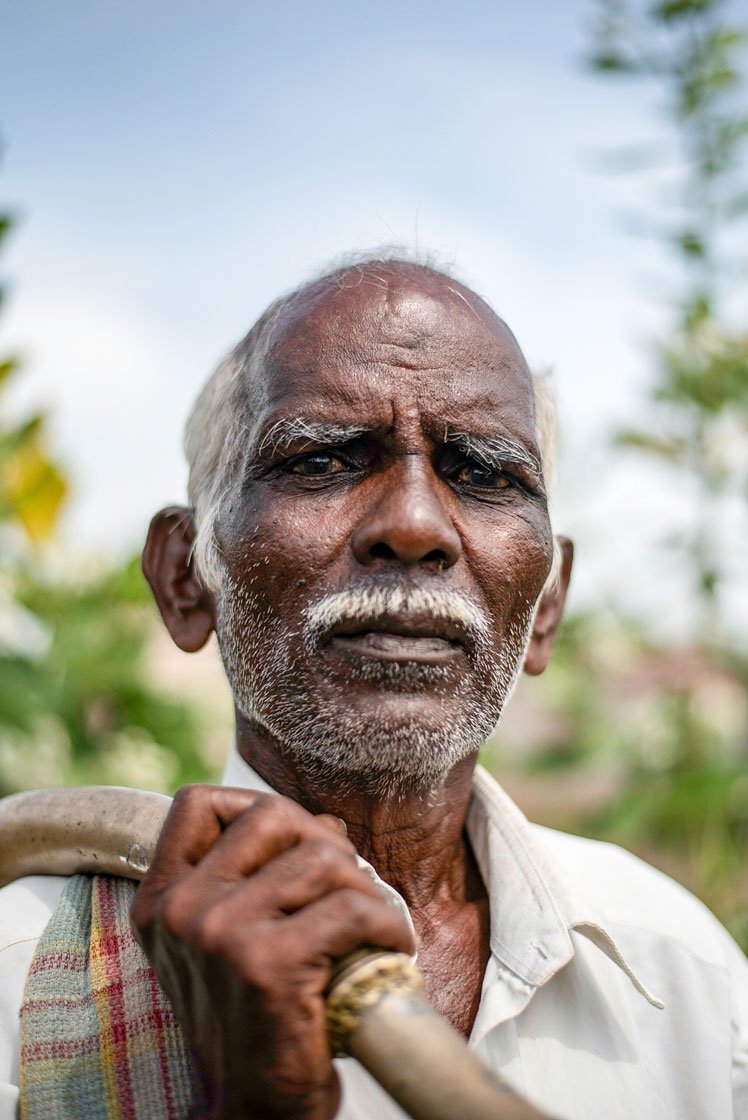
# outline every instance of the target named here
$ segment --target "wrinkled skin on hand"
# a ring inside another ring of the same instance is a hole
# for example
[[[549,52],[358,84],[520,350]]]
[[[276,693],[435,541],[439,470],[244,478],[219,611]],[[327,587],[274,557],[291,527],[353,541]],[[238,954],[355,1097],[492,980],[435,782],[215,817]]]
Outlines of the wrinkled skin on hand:
[[[333,817],[314,816],[287,798],[238,789],[197,786],[180,790],[168,817],[150,870],[136,894],[131,916],[135,933],[170,1000],[191,1051],[199,1082],[194,1116],[227,1118],[328,1120],[336,1114],[340,1093],[325,1033],[324,993],[334,960],[362,944],[413,953],[413,936],[403,918],[383,899],[370,878],[357,867],[354,849]]]

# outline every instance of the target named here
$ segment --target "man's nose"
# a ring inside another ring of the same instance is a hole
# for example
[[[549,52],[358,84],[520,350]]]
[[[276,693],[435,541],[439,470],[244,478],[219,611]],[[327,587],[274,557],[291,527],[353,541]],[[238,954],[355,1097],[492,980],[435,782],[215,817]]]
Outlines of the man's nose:
[[[383,561],[439,569],[450,567],[455,564],[462,552],[461,539],[438,491],[440,484],[431,473],[431,468],[414,456],[409,456],[398,464],[398,469],[389,471],[381,479],[381,488],[353,533],[352,548],[357,560],[363,565],[371,566]]]

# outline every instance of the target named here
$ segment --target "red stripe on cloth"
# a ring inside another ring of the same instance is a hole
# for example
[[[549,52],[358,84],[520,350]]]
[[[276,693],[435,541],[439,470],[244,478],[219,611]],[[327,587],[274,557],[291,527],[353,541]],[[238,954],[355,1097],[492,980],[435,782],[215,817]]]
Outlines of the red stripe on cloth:
[[[105,995],[108,1017],[102,1049],[106,1048],[109,1052],[113,1069],[119,1115],[123,1120],[137,1120],[134,1103],[127,1048],[127,1021],[122,986],[122,971],[120,955],[120,941],[113,896],[112,882],[109,878],[95,877],[94,884],[99,909],[100,925],[100,950],[106,981]]]
[[[157,1047],[165,1105],[167,1112],[167,1120],[177,1120],[178,1114],[177,1104],[175,1100],[170,1066],[167,1057],[164,1035],[165,1018],[161,1006],[161,990],[155,973],[151,972],[149,989],[151,998],[151,1005],[149,1017],[149,1024],[154,1034]]]

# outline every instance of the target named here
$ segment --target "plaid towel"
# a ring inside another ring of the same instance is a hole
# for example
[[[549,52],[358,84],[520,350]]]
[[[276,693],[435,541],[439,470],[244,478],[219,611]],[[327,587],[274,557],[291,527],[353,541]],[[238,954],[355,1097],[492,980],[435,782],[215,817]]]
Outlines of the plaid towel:
[[[78,875],[69,880],[57,908],[38,943],[27,980],[21,1014],[21,1119],[28,1120],[175,1120],[188,1116],[193,1094],[193,1072],[180,1029],[166,997],[130,929],[129,912],[136,884],[120,878]]]

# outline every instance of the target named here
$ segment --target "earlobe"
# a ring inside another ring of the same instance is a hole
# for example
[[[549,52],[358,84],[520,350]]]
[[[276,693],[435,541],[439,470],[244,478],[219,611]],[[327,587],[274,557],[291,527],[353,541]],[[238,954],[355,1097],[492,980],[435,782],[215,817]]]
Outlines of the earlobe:
[[[186,507],[167,507],[155,515],[151,522],[142,557],[142,570],[151,588],[162,618],[174,642],[186,652],[195,652],[204,646],[214,628],[215,616],[212,596],[204,589],[195,572],[192,554],[196,531],[192,511]]]
[[[556,633],[562,616],[569,585],[573,561],[573,543],[567,537],[559,536],[555,541],[561,553],[561,562],[557,580],[553,586],[547,588],[542,594],[535,618],[533,631],[525,658],[524,671],[530,675],[540,675],[547,667]]]

